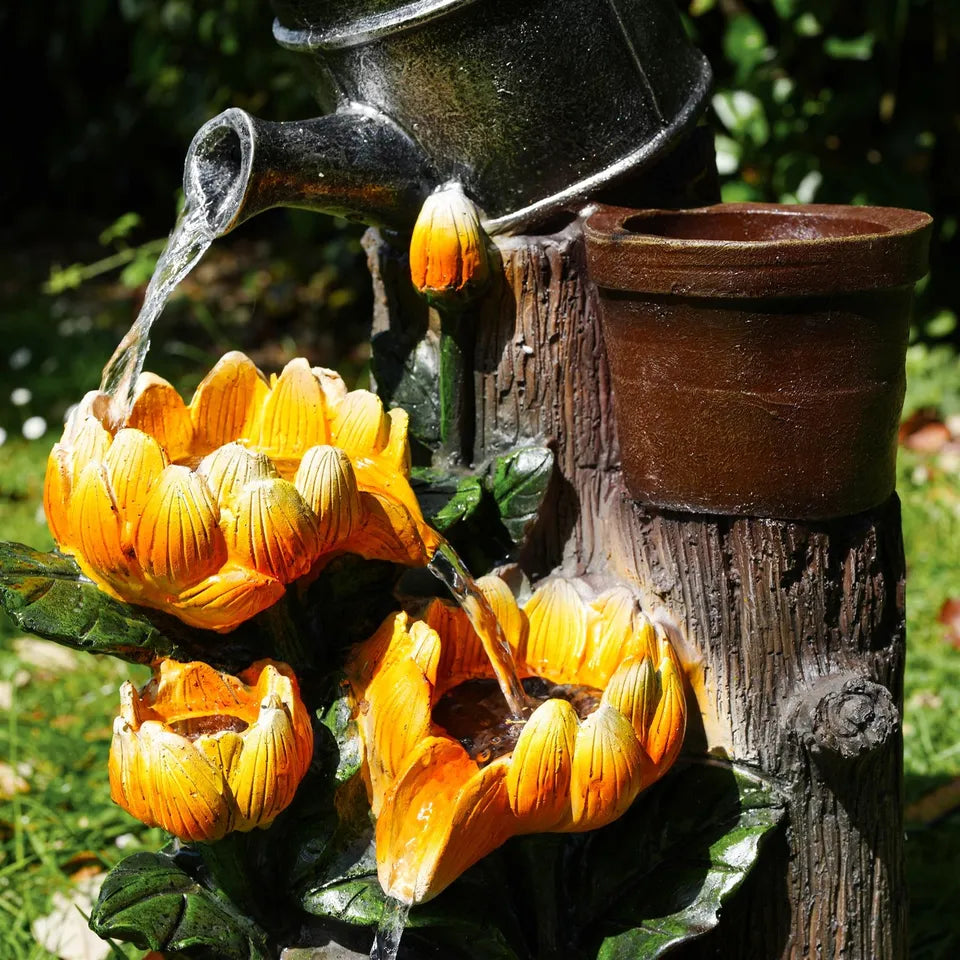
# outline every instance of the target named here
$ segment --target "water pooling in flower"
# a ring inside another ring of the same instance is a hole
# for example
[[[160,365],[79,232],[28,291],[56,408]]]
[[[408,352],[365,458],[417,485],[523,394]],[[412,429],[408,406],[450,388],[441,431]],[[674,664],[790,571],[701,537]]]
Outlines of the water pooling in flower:
[[[207,250],[215,238],[202,208],[185,206],[154,269],[138,316],[104,368],[100,389],[115,399],[122,415],[128,411],[133,401],[136,385],[143,368],[145,357],[150,345],[150,331],[174,289],[186,276]]]
[[[411,905],[391,897],[386,897],[381,918],[370,953],[371,960],[396,960],[402,935],[404,930]]]
[[[447,586],[462,609],[479,637],[496,676],[498,683],[512,715],[515,720],[522,720],[531,713],[529,701],[519,678],[513,656],[502,627],[489,601],[479,589],[459,556],[448,542],[443,540],[433,555],[427,568]]]

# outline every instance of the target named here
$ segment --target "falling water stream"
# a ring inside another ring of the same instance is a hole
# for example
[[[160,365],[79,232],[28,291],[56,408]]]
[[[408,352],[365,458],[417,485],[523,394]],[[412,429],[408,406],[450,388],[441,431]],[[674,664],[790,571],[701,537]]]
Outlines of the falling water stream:
[[[396,960],[401,939],[410,909],[410,905],[388,896],[385,901],[381,918],[370,953],[371,960]]]
[[[175,288],[207,250],[215,238],[202,207],[192,208],[185,206],[158,261],[148,286],[142,307],[135,321],[104,368],[100,389],[112,396],[119,406],[122,417],[126,417],[132,403],[137,380],[142,371],[145,357],[150,345],[150,330]]]
[[[479,637],[493,668],[499,685],[513,718],[517,720],[524,720],[530,713],[528,698],[520,681],[511,650],[495,613],[487,599],[479,589],[455,550],[444,540],[435,552],[428,565],[428,569],[447,586],[467,616]]]

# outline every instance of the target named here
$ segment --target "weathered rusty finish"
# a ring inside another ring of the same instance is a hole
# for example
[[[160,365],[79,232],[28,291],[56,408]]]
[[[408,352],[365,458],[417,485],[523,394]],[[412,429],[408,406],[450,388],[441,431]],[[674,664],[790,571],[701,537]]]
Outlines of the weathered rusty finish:
[[[575,224],[553,236],[516,238],[500,243],[503,284],[476,307],[476,461],[524,440],[552,442],[557,455],[557,473],[547,506],[521,562],[536,577],[556,567],[596,577],[624,579],[635,586],[647,609],[679,624],[704,724],[689,740],[690,749],[718,748],[782,781],[791,799],[788,828],[769,843],[755,872],[716,930],[676,955],[680,957],[896,960],[905,955],[904,887],[902,857],[900,704],[903,669],[903,554],[896,498],[867,514],[821,523],[666,512],[640,506],[628,499],[620,471],[614,400],[594,292],[585,280],[583,244]],[[401,301],[375,274],[379,326],[402,322],[389,306]]]

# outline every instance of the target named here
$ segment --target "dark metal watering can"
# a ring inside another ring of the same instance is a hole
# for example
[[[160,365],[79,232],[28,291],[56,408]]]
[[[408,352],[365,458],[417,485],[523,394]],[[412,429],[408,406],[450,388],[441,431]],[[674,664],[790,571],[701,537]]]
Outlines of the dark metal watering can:
[[[708,96],[711,76],[707,60],[687,41],[673,0],[410,0],[276,0],[275,38],[284,46],[316,57],[334,113],[304,122],[267,123],[234,108],[209,121],[195,136],[186,160],[185,189],[189,200],[204,207],[211,228],[222,234],[259,211],[279,205],[306,207],[398,229],[410,229],[424,199],[438,184],[458,179],[483,211],[488,232],[511,232],[532,226],[559,208],[589,198],[597,189],[661,156],[695,124]]]

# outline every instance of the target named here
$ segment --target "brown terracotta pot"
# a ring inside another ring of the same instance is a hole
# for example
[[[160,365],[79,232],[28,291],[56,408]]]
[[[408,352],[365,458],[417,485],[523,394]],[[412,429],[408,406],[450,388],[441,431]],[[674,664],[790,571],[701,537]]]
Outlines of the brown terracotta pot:
[[[612,373],[625,482],[633,498],[660,507],[702,512],[812,519],[849,515],[881,504],[894,490],[897,428],[904,393],[904,361],[914,282],[926,272],[931,218],[925,213],[892,208],[816,205],[722,204],[697,209],[670,211],[600,207],[585,222],[588,268],[600,294],[603,331]]]

